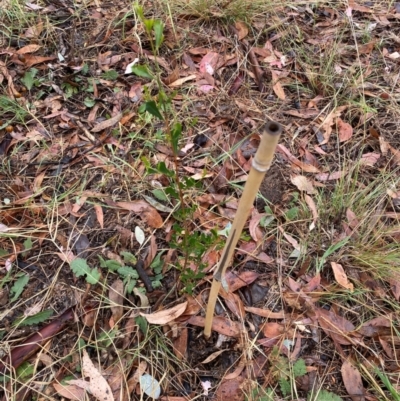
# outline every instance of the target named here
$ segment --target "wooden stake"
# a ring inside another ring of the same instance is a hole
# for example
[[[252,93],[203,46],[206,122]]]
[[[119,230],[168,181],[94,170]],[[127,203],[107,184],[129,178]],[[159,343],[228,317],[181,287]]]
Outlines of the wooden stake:
[[[248,216],[253,205],[253,203],[266,172],[270,168],[277,144],[283,129],[280,124],[273,122],[267,122],[263,128],[263,133],[259,147],[253,160],[251,169],[244,188],[232,226],[217,269],[214,275],[207,306],[205,322],[204,335],[207,339],[210,337],[213,318],[216,303],[221,284],[225,287],[224,283],[226,270],[230,263],[237,243],[240,237]]]

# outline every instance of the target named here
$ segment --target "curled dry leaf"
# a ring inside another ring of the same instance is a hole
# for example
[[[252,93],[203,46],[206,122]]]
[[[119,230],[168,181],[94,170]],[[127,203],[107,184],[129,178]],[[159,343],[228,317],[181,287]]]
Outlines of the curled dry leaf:
[[[219,58],[219,54],[214,52],[210,52],[205,55],[201,61],[199,66],[201,74],[202,73],[206,73],[212,76],[214,73],[218,63]]]
[[[284,311],[276,312],[271,311],[267,309],[258,308],[254,307],[244,307],[245,311],[251,313],[267,318],[274,319],[284,319],[285,317],[285,313]]]
[[[70,384],[64,385],[58,383],[54,383],[53,386],[57,393],[61,396],[70,400],[77,401],[84,401],[85,399],[85,390],[79,386]]]
[[[171,309],[163,310],[150,314],[139,313],[141,316],[145,317],[147,321],[151,324],[155,324],[164,325],[174,320],[183,314],[185,310],[187,305],[187,301],[177,305]]]
[[[343,381],[347,391],[349,395],[353,401],[365,401],[363,384],[361,375],[357,368],[350,363],[347,359],[343,364],[341,368],[341,372]]]
[[[342,265],[334,262],[331,262],[331,266],[336,280],[341,286],[351,291],[355,290],[353,285],[348,279],[346,274],[343,269]]]

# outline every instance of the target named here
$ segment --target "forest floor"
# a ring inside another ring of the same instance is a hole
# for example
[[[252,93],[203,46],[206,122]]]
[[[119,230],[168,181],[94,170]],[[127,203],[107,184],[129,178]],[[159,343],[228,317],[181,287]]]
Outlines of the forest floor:
[[[159,0],[134,2],[92,0],[23,1],[0,0],[0,400],[221,400],[400,401],[400,2],[390,1]],[[203,337],[204,318],[211,282],[234,217],[264,125],[268,120],[281,124],[284,131],[235,252],[226,280],[229,290],[220,289],[210,340]]]

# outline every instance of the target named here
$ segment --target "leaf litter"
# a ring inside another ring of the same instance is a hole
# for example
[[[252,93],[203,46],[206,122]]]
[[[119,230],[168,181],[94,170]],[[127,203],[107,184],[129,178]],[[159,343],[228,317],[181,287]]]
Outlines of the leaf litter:
[[[1,374],[11,375],[24,363],[36,372],[30,377],[19,376],[17,387],[31,380],[48,384],[45,393],[55,399],[84,399],[87,391],[96,399],[140,399],[142,392],[155,399],[184,400],[199,396],[211,400],[288,399],[293,392],[303,399],[392,399],[397,383],[399,337],[393,328],[399,319],[400,285],[398,247],[400,143],[398,139],[398,4],[351,2],[347,5],[330,2],[309,5],[283,2],[272,9],[265,7],[248,17],[220,18],[235,9],[213,5],[203,12],[214,17],[205,24],[193,8],[167,11],[158,4],[153,12],[164,22],[164,42],[155,56],[145,25],[139,22],[128,4],[75,5],[73,17],[57,4],[44,6],[27,3],[17,24],[12,11],[0,17],[11,28],[0,52],[0,82],[5,89],[0,98],[0,156],[3,168],[0,174],[0,249],[1,339],[12,350],[0,364]],[[257,202],[220,293],[210,344],[201,337],[211,274],[219,260],[221,248],[259,141],[260,123],[267,117],[285,125],[285,132],[272,165],[286,177],[271,179]],[[177,156],[165,138],[164,111],[157,106],[159,91],[154,78],[158,67],[161,81],[172,95],[169,106],[184,126]],[[184,270],[184,230],[195,234],[189,257],[201,255]],[[177,200],[171,172],[177,165],[178,177],[189,185],[184,198]],[[179,216],[178,209],[189,205],[194,208],[192,218]],[[154,44],[160,40],[160,23],[155,24]],[[267,289],[259,300],[255,283]],[[12,386],[5,384],[4,397],[12,396]],[[307,367],[304,373],[294,369],[296,361]],[[335,247],[349,236],[349,246]],[[29,384],[30,396],[38,387]],[[216,242],[208,241],[216,231]],[[52,366],[43,362],[51,356]]]

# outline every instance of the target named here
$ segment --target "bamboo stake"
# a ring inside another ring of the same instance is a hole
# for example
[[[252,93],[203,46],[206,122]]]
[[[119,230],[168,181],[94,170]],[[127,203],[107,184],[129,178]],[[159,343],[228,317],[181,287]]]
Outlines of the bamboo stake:
[[[221,284],[225,287],[224,283],[226,270],[230,263],[237,243],[239,239],[253,204],[255,198],[266,172],[270,168],[277,144],[283,129],[280,124],[273,122],[267,122],[263,128],[263,133],[259,147],[252,162],[252,166],[243,191],[234,220],[217,269],[214,275],[207,306],[204,333],[205,338],[210,338],[213,318],[216,303]]]

